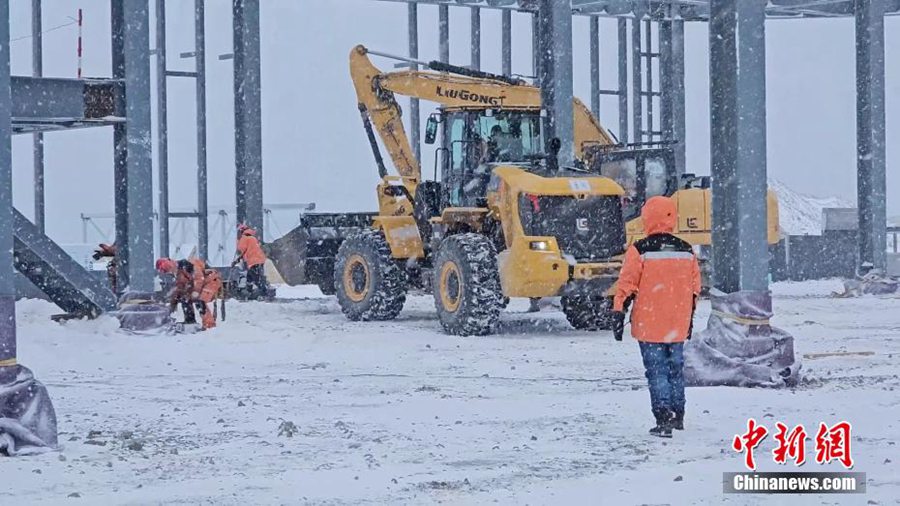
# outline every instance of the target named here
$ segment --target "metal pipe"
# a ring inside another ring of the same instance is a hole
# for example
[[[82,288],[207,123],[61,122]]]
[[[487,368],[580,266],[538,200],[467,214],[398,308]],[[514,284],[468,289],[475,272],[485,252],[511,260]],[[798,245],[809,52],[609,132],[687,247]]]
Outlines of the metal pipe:
[[[633,138],[634,142],[643,142],[643,117],[642,108],[643,100],[642,93],[643,85],[642,81],[641,32],[640,19],[634,18],[631,21],[631,39],[632,45],[631,52],[632,74],[632,122]]]
[[[590,58],[591,102],[591,109],[594,116],[599,120],[600,116],[600,43],[599,18],[595,16],[589,17],[590,31],[589,36]]]
[[[618,108],[619,130],[619,140],[624,143],[629,143],[629,124],[628,111],[629,107],[628,82],[628,64],[627,60],[628,54],[627,21],[625,18],[618,18],[617,23],[618,74]]]
[[[41,233],[45,233],[45,193],[44,170],[44,140],[43,133],[39,132],[32,135],[33,147],[34,212],[35,225]],[[42,0],[32,0],[32,76],[39,77],[43,76],[42,67],[43,60],[42,55]]]
[[[421,163],[420,119],[420,106],[419,99],[410,96],[409,102],[410,106],[409,127],[410,139],[416,159]],[[410,3],[408,6],[408,43],[409,57],[412,61],[418,59],[418,12],[416,3]],[[418,65],[414,63],[410,66],[412,70],[418,70]]]
[[[512,21],[511,17],[512,13],[510,10],[503,10],[501,14],[501,49],[502,73],[507,76],[512,76]]]
[[[157,153],[158,191],[158,222],[159,244],[158,257],[169,257],[170,245],[169,222],[168,216],[169,208],[167,118],[167,62],[166,39],[165,6],[166,0],[156,0],[156,76],[157,98]]]
[[[652,39],[652,22],[650,18],[645,19],[645,46],[644,51],[646,64],[644,68],[645,75],[647,107],[647,124],[646,128],[647,134],[647,139],[652,142],[654,139],[654,112],[652,64],[653,60]]]
[[[205,19],[205,0],[194,0],[195,26],[195,41],[196,101],[197,145],[198,217],[198,254],[203,260],[208,260],[209,246],[208,201],[207,133],[206,106]]]
[[[439,60],[448,64],[450,60],[449,22],[449,10],[448,5],[444,4],[438,5],[439,21]]]
[[[470,66],[472,70],[481,70],[481,22],[480,9],[477,7],[471,7],[470,30],[471,49]]]

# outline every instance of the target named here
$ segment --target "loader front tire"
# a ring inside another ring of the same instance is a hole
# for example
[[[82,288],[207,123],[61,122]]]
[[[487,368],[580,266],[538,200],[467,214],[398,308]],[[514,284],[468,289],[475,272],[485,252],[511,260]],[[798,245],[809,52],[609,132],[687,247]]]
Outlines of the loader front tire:
[[[400,262],[391,257],[390,248],[381,230],[369,229],[357,233],[344,240],[337,253],[334,272],[334,285],[338,301],[343,313],[352,321],[373,321],[394,319],[400,312],[405,302],[407,287],[406,274]]]
[[[561,298],[561,305],[568,321],[575,329],[592,331],[613,329],[614,319],[612,311],[612,300],[608,298],[597,299],[586,296],[566,296]]]
[[[491,334],[496,328],[503,305],[503,298],[497,263],[497,253],[490,239],[482,235],[474,233],[451,235],[442,241],[436,254],[433,272],[433,293],[438,316],[444,330],[449,334],[462,336]]]

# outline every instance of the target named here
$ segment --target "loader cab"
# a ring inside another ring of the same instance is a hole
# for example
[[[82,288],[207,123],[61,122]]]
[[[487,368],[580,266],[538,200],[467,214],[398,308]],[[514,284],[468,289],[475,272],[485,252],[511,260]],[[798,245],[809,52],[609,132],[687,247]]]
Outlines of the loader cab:
[[[544,152],[544,140],[541,133],[539,110],[526,110],[502,111],[487,109],[476,110],[447,110],[430,117],[426,129],[426,141],[434,142],[438,124],[442,127],[442,145],[438,148],[440,176],[435,169],[435,180],[440,180],[441,192],[441,207],[486,207],[487,184],[493,169],[497,164],[530,165]]]
[[[622,202],[624,219],[628,221],[638,217],[645,201],[654,196],[671,196],[678,188],[678,178],[675,167],[673,150],[668,147],[637,147],[595,146],[588,149],[586,153],[591,171],[610,178],[617,182],[625,191]]]

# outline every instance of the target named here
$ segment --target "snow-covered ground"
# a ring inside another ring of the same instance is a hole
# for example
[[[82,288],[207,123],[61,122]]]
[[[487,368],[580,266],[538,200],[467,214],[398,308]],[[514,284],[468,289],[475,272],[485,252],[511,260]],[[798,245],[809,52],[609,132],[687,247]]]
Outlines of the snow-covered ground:
[[[334,299],[321,297],[314,288],[281,292],[301,299],[284,303],[231,303],[227,321],[214,331],[194,335],[142,336],[123,334],[111,318],[55,324],[47,320],[56,309],[41,301],[18,303],[20,359],[47,385],[58,411],[61,451],[0,460],[0,504],[117,504],[477,503],[532,504],[730,504],[785,503],[787,496],[722,495],[722,471],[742,471],[742,457],[730,450],[730,441],[753,416],[772,428],[777,420],[814,429],[819,422],[852,421],[854,470],[868,473],[868,494],[790,497],[803,504],[896,504],[900,495],[900,379],[900,298],[833,299],[826,296],[841,285],[836,282],[775,284],[776,324],[795,335],[797,353],[865,352],[803,359],[803,381],[797,389],[689,388],[687,429],[668,441],[649,437],[649,401],[636,344],[629,339],[617,344],[609,334],[572,331],[553,307],[528,315],[526,302],[515,301],[504,315],[500,334],[479,339],[442,335],[429,297],[413,296],[398,320],[385,323],[351,323],[342,317]],[[757,450],[761,470],[791,470],[771,463],[771,436]],[[703,328],[710,306],[703,302],[695,326]],[[806,462],[805,471],[842,469]],[[806,460],[814,460],[810,440]]]

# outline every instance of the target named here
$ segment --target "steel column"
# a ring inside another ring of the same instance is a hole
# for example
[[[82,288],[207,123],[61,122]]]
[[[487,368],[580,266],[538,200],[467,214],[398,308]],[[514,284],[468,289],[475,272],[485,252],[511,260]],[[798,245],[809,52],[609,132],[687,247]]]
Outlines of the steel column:
[[[43,133],[34,133],[33,138],[34,222],[40,232],[45,234],[45,202],[44,161],[44,140]],[[32,76],[41,78],[43,61],[42,52],[42,0],[32,0]]]
[[[410,140],[416,158],[421,165],[420,119],[420,106],[419,99],[410,97],[409,101],[410,107],[409,124]],[[419,58],[418,49],[418,5],[411,2],[408,6],[408,46],[409,58],[415,60]],[[418,65],[411,63],[410,70],[418,70]]]
[[[169,206],[168,173],[167,113],[167,58],[166,43],[165,0],[156,0],[155,30],[156,34],[156,77],[157,99],[157,112],[156,117],[157,131],[158,217],[159,249],[158,253],[161,258],[169,256]]]
[[[540,31],[538,14],[536,12],[532,14],[532,74],[535,80],[536,85],[539,81],[540,77],[541,57],[541,52],[539,40],[539,35]]]
[[[653,66],[652,33],[653,23],[649,18],[644,21],[645,33],[645,40],[644,57],[646,64],[644,67],[644,81],[646,84],[646,90],[643,95],[646,96],[647,123],[646,130],[647,141],[654,141],[654,107],[653,84]]]
[[[10,380],[4,372],[14,374],[17,356],[14,271],[13,256],[13,215],[11,133],[10,55],[9,46],[9,2],[0,2],[0,48],[4,48],[0,53],[0,383],[6,383]]]
[[[855,0],[856,71],[857,117],[857,191],[859,230],[859,265],[884,270],[886,266],[886,183],[885,82],[884,12],[884,3],[878,0]]]
[[[263,226],[263,193],[261,129],[260,11],[260,0],[233,0],[234,90],[236,186],[237,222],[246,224],[256,229],[260,237],[264,237]]]
[[[195,66],[196,76],[195,81],[197,137],[197,160],[198,240],[198,255],[205,260],[209,259],[208,188],[207,146],[206,93],[205,29],[205,0],[194,0],[195,28]]]
[[[599,122],[600,114],[600,41],[599,18],[592,15],[589,19],[590,28],[589,33],[590,63],[591,95],[591,109],[594,116]]]
[[[711,0],[710,41],[711,152],[713,189],[713,262],[716,287],[726,293],[741,291],[764,291],[768,290],[766,147],[765,0]]]
[[[642,43],[641,36],[641,24],[640,17],[631,18],[631,58],[632,76],[631,86],[632,90],[631,94],[632,108],[632,136],[633,142],[641,142],[643,139],[643,116],[642,107],[643,103],[642,90],[642,66],[641,47]]]
[[[685,133],[686,129],[685,112],[684,63],[684,26],[683,21],[668,19],[659,23],[660,80],[661,129],[664,141],[674,142],[675,162],[676,170],[679,175],[683,174],[685,170]]]
[[[438,33],[439,41],[439,60],[446,63],[450,63],[449,20],[449,7],[445,4],[438,5],[439,23],[439,29]]]
[[[126,121],[114,126],[115,200],[117,259],[119,267],[119,286],[131,291],[150,292],[154,287],[153,248],[153,200],[151,130],[149,39],[149,0],[111,0],[112,67],[114,78],[124,80]]]
[[[471,47],[470,68],[474,70],[481,70],[481,21],[480,8],[476,7],[471,7],[470,30],[470,41]]]
[[[508,9],[504,9],[501,14],[501,51],[502,71],[503,75],[512,76],[512,12]]]
[[[545,138],[548,142],[556,137],[562,142],[558,157],[560,164],[570,164],[574,158],[574,124],[572,104],[573,98],[573,57],[571,0],[540,0],[538,12],[539,26],[540,70],[539,79],[541,90],[542,108],[545,114]]]
[[[618,100],[619,140],[623,143],[628,143],[629,139],[628,96],[628,51],[627,20],[624,18],[618,18],[617,23],[618,74]]]

